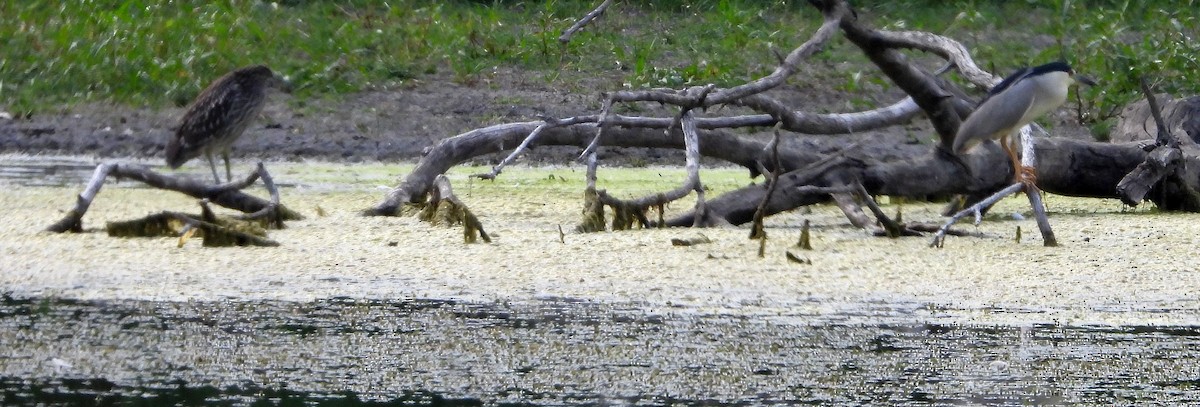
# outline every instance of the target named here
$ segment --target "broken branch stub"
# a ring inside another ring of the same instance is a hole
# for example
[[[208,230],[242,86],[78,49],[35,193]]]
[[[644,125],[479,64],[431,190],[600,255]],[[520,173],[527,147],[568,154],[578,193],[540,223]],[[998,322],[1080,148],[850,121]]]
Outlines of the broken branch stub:
[[[1161,208],[1172,210],[1179,209],[1193,211],[1200,210],[1200,194],[1197,187],[1189,184],[1186,172],[1187,163],[1182,142],[1170,131],[1177,123],[1168,124],[1164,118],[1161,108],[1150,86],[1142,77],[1140,83],[1152,118],[1155,124],[1155,141],[1144,161],[1126,175],[1117,185],[1117,193],[1125,205],[1138,206],[1155,187],[1177,198],[1168,200],[1161,198],[1157,202]],[[1174,112],[1171,117],[1180,122],[1181,117]],[[1188,144],[1194,152],[1194,143],[1188,138]]]
[[[480,239],[491,244],[491,239],[484,229],[481,222],[453,192],[449,179],[444,175],[439,175],[435,180],[435,188],[431,191],[429,199],[419,214],[417,218],[435,225],[443,224],[447,226],[462,225],[464,229],[463,233],[464,243],[475,243]]]

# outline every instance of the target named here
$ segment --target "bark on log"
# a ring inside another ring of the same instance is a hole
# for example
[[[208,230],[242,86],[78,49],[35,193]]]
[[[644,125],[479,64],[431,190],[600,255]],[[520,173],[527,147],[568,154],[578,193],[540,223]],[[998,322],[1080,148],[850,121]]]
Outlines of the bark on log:
[[[1200,96],[1194,96],[1180,99],[1164,94],[1156,95],[1161,106],[1162,115],[1168,127],[1169,134],[1173,135],[1183,144],[1195,144],[1200,143]],[[1114,142],[1123,142],[1156,139],[1157,128],[1149,106],[1148,99],[1143,99],[1126,107],[1122,112],[1110,136],[1110,140]]]
[[[798,170],[780,176],[779,191],[773,195],[766,208],[769,215],[825,201],[829,194],[806,192],[801,186],[820,186],[827,187],[841,185],[843,180],[859,178],[872,195],[887,195],[920,198],[935,195],[958,194],[974,194],[996,191],[1008,185],[1011,180],[1012,168],[996,144],[988,143],[965,159],[973,175],[965,174],[950,160],[935,152],[891,162],[881,162],[868,157],[857,156],[845,158],[834,167]],[[1139,143],[1110,144],[1059,138],[1034,139],[1039,159],[1037,185],[1044,191],[1061,195],[1101,198],[1118,198],[1116,187],[1119,181],[1143,161],[1147,154]],[[727,193],[708,202],[708,216],[720,217],[735,225],[751,221],[753,212],[766,191],[762,185],[753,185]],[[1151,200],[1162,207],[1175,207],[1183,199],[1176,192],[1163,194],[1149,193]],[[692,214],[684,214],[668,220],[668,226],[687,226]],[[1200,156],[1191,155],[1191,162],[1200,161]]]

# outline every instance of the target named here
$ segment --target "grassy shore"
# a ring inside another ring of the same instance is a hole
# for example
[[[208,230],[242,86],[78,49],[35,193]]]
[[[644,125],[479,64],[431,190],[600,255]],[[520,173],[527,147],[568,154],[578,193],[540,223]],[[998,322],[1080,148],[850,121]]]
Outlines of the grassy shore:
[[[726,86],[768,73],[775,67],[774,49],[784,52],[802,42],[820,20],[819,14],[804,2],[760,1],[622,2],[565,46],[557,41],[560,32],[596,5],[593,1],[505,2],[354,1],[350,2],[194,2],[86,1],[76,0],[53,4],[38,2],[6,2],[0,6],[0,37],[8,40],[5,55],[0,56],[0,100],[16,111],[36,110],[63,103],[104,100],[133,105],[187,104],[210,80],[235,67],[264,62],[291,78],[302,97],[401,87],[408,81],[435,74],[449,74],[453,80],[471,84],[499,66],[547,72],[547,81],[564,83],[586,76],[614,77],[627,87],[669,86],[713,82]],[[997,28],[983,18],[1007,7],[989,3],[979,16],[955,16],[970,4],[959,1],[937,6],[914,0],[918,13],[896,4],[863,7],[884,26],[942,31],[952,27],[959,34]],[[867,63],[843,46],[817,57],[823,61],[851,60],[864,68],[850,69],[831,79],[846,87],[857,87]],[[1011,41],[982,47],[983,57],[1009,60]]]
[[[606,77],[605,88],[678,87],[691,84],[733,85],[769,73],[777,63],[775,52],[786,52],[804,41],[821,20],[818,13],[804,1],[620,1],[604,16],[564,46],[557,41],[560,32],[600,2],[579,0],[531,2],[513,1],[312,1],[153,2],[72,0],[63,2],[3,2],[0,6],[0,35],[7,43],[0,61],[0,108],[21,115],[79,102],[104,101],[143,107],[186,104],[213,78],[238,66],[265,62],[294,81],[298,101],[370,90],[403,88],[414,81],[435,77],[474,85],[499,68],[542,72],[548,86],[582,90],[588,78]],[[1021,65],[1066,57],[1109,83],[1107,89],[1086,94],[1100,112],[1128,99],[1127,73],[1179,73],[1200,68],[1195,4],[1190,0],[1170,9],[1116,0],[1102,0],[1073,5],[1069,0],[988,1],[974,0],[855,1],[860,16],[879,28],[924,30],[950,35],[968,45],[981,65],[1002,75]],[[812,60],[827,67],[809,79],[839,90],[871,92],[890,85],[852,48],[839,39]],[[1179,80],[1160,78],[1165,90],[1191,90],[1181,75]]]

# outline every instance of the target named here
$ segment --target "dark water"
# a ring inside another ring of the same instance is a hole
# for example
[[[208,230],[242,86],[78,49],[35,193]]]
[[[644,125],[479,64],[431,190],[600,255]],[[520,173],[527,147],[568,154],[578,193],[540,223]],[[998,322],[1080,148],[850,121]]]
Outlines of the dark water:
[[[336,299],[314,302],[206,302],[78,301],[6,296],[0,302],[0,405],[260,405],[264,406],[570,404],[657,405],[675,404],[954,405],[1104,405],[1200,403],[1200,327],[1092,327],[1041,325],[1026,328],[912,323],[908,324],[850,325],[829,321],[740,317],[556,299],[520,304],[412,300],[388,301]]]

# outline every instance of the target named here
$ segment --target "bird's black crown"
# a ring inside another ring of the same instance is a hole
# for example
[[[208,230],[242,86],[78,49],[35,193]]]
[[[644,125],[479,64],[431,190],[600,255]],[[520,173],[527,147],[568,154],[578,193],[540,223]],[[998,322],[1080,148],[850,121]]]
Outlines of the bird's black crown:
[[[1034,67],[1030,73],[1030,76],[1034,76],[1046,73],[1055,72],[1064,72],[1071,74],[1074,72],[1071,66],[1067,63],[1063,61],[1056,61]]]
[[[1073,75],[1074,72],[1070,65],[1063,61],[1057,61],[1033,67],[1026,67],[1021,69],[1005,78],[991,89],[988,94],[980,103],[981,104],[989,98],[1006,90],[1014,84],[1022,79],[1052,72],[1065,72]]]

